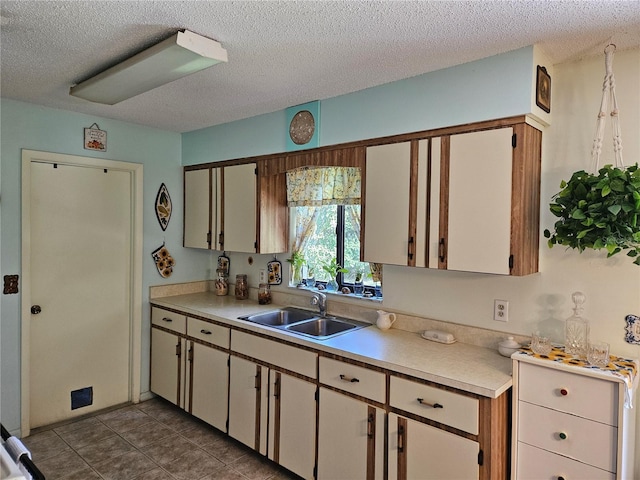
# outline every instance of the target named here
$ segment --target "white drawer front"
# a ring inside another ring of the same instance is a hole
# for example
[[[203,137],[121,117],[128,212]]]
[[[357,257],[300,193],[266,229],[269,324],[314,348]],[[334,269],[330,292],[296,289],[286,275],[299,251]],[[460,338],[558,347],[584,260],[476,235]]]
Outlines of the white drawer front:
[[[232,330],[231,337],[231,349],[236,352],[243,354],[300,374],[312,378],[316,378],[316,353],[273,341],[243,332]]]
[[[390,382],[390,406],[460,429],[471,434],[479,434],[479,400],[445,390],[392,376]]]
[[[519,399],[525,401],[583,417],[617,427],[618,383],[529,364],[524,362],[518,362],[519,368],[519,378],[518,383]]]
[[[523,443],[518,443],[518,449],[517,476],[518,480],[557,480],[562,477],[567,480],[577,479],[602,480],[615,480],[615,474],[585,464]]]
[[[192,318],[187,318],[187,335],[227,349],[230,342],[230,328]]]
[[[559,412],[525,402],[520,401],[518,405],[519,409],[518,418],[518,440],[537,447],[564,455],[598,468],[612,472],[616,472],[616,458],[617,428],[572,415]]]
[[[329,358],[321,357],[319,361],[319,377],[321,383],[382,403],[384,403],[386,395],[385,374],[372,370]]]
[[[182,334],[186,334],[186,316],[154,307],[152,307],[152,324],[157,325]]]

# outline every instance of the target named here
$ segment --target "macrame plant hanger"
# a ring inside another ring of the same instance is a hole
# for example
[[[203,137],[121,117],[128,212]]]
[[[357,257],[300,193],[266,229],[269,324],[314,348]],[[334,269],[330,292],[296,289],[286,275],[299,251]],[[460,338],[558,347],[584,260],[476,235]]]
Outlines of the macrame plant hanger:
[[[603,92],[600,109],[597,120],[596,129],[596,133],[592,149],[592,160],[594,168],[594,172],[598,172],[606,119],[610,107],[610,114],[612,121],[613,144],[615,159],[615,166],[624,170],[624,165],[622,155],[622,142],[621,137],[619,113],[615,91],[615,79],[612,66],[614,54],[617,47],[613,44],[609,44],[604,50],[605,56],[605,75],[603,85]]]

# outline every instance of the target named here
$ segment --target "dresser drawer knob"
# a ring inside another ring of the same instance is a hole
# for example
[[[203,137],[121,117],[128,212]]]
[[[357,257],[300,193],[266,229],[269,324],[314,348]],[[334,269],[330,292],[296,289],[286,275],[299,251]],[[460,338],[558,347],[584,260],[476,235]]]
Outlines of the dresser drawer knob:
[[[561,440],[563,440],[567,439],[567,434],[563,432],[560,432],[558,435]]]
[[[354,377],[349,377],[343,374],[339,374],[341,375],[339,376],[341,380],[346,381],[352,383],[358,383],[359,381],[359,379]]]
[[[422,405],[430,407],[435,409],[439,408],[443,408],[443,405],[442,405],[438,403],[430,403],[426,402],[423,398],[417,398],[417,401]]]
[[[560,390],[560,394],[563,396],[567,396],[569,392],[568,391],[567,389],[563,388],[561,389]]]

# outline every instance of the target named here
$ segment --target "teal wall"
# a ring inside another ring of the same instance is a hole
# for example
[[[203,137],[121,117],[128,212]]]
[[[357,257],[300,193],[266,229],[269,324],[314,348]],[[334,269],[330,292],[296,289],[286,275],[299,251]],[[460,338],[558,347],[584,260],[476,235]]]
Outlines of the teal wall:
[[[112,120],[52,109],[6,99],[1,99],[1,136],[0,263],[2,275],[21,274],[21,149],[29,149],[144,164],[143,296],[141,390],[148,391],[149,353],[149,329],[148,286],[209,278],[209,253],[182,247],[182,201],[181,138],[180,134]],[[16,431],[20,424],[20,295],[1,295],[0,366],[0,413],[3,425],[11,431]],[[154,208],[155,199],[159,186],[164,182],[167,186],[175,206],[168,229],[164,233],[156,220]],[[164,241],[176,261],[175,273],[168,279],[163,279],[157,272],[150,253]],[[107,152],[95,152],[83,149],[83,129],[95,122],[107,133]]]
[[[378,137],[525,114],[531,112],[531,93],[534,47],[530,46],[503,54],[321,101],[320,116],[320,146],[330,145]],[[188,165],[281,152],[285,151],[287,130],[285,110],[183,134],[183,164]]]

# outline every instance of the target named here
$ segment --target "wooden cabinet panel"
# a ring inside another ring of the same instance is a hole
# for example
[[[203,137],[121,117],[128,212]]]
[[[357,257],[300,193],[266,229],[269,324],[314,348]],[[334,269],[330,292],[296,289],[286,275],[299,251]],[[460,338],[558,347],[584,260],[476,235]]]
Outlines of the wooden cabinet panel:
[[[256,178],[256,163],[224,167],[223,172],[223,222],[224,250],[239,252],[255,253],[257,237],[256,228],[257,195]]]
[[[189,358],[191,367],[190,393],[188,402],[189,406],[188,411],[196,417],[221,430],[226,432],[228,396],[228,385],[229,371],[228,364],[229,354],[191,341]]]
[[[316,385],[280,372],[272,370],[269,372],[270,384],[269,417],[269,448],[268,457],[284,467],[305,479],[313,479],[314,475],[316,440]]]
[[[394,407],[467,432],[475,435],[479,434],[479,403],[477,399],[439,388],[392,376],[390,382],[390,405]]]
[[[184,376],[184,363],[182,360],[182,353],[186,350],[185,341],[176,335],[155,328],[151,328],[151,367],[150,390],[154,393],[177,405],[181,403],[182,394],[181,389]]]
[[[228,432],[230,436],[262,454],[266,454],[267,436],[266,437],[268,413],[268,369],[250,361],[232,355],[230,359],[229,402],[229,425]]]
[[[318,444],[318,480],[353,479],[364,479],[371,480],[384,478],[384,426],[385,414],[383,410],[337,392],[321,387],[319,395]]]
[[[390,413],[389,418],[389,434],[388,443],[389,465],[389,479],[444,480],[470,480],[479,478],[479,467],[478,462],[479,446],[477,442],[425,424]]]
[[[364,239],[363,261],[400,265],[408,265],[409,229],[411,147],[409,142],[367,147],[366,159]]]
[[[448,230],[446,235],[447,269],[502,274],[509,274],[512,171],[513,152],[512,141],[513,132],[511,128],[506,128],[450,136],[448,203]]]

